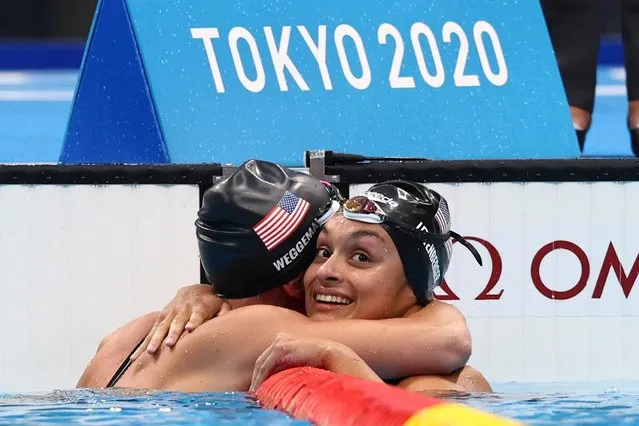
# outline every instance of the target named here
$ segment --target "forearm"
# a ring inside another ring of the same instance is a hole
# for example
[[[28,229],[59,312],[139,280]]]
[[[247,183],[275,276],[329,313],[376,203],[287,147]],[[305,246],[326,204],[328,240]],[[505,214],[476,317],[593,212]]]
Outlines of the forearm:
[[[320,337],[334,340],[350,347],[380,376],[385,379],[431,374],[448,374],[464,365],[470,356],[470,336],[465,324],[453,323],[445,325],[430,325],[408,318],[383,320],[348,320],[326,323],[312,323],[307,325],[305,330],[296,331],[315,337]]]
[[[342,353],[336,353],[329,351],[324,361],[323,368],[333,372],[344,374],[363,379],[372,381],[381,382],[383,381],[370,367],[363,359],[353,352],[352,356],[348,356]]]

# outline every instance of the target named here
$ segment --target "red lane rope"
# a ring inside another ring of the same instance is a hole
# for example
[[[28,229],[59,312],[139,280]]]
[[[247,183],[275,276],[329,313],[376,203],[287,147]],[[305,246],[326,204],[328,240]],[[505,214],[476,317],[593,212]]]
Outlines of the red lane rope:
[[[318,425],[344,426],[357,425],[376,425],[401,426],[416,413],[422,409],[443,403],[441,400],[380,383],[368,381],[354,377],[309,367],[299,367],[285,370],[269,377],[257,390],[256,395],[260,402],[265,408],[282,410],[297,418],[309,420]]]

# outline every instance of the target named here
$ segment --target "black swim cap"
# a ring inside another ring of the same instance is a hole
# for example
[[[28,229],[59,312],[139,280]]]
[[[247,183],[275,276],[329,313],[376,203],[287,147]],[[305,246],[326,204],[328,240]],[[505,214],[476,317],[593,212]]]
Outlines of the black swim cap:
[[[447,202],[440,194],[422,185],[407,181],[395,180],[374,185],[362,195],[367,198],[374,201],[388,219],[380,224],[386,230],[396,246],[401,259],[406,277],[419,303],[424,305],[433,299],[433,290],[442,283],[452,255],[452,236],[469,248],[477,260],[481,265],[481,258],[472,245],[450,229],[451,221]]]
[[[249,160],[241,165],[226,179],[214,185],[205,192],[196,223],[196,231],[201,261],[207,277],[218,296],[230,299],[252,297],[285,284],[298,276],[311,264],[316,252],[316,241],[320,226],[332,204],[332,200],[325,184],[311,175],[291,170],[270,162],[258,160]],[[332,212],[338,209],[334,206]]]

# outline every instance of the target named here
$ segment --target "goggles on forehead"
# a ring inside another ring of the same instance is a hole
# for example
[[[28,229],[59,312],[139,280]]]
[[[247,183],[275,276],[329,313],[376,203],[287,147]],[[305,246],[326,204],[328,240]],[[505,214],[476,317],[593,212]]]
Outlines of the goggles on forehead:
[[[442,234],[438,234],[416,228],[386,215],[377,202],[363,195],[350,198],[343,203],[343,215],[348,219],[374,224],[385,224],[392,227],[398,231],[426,243],[439,244],[443,244],[452,237],[461,243],[471,252],[478,263],[482,265],[481,257],[473,245],[460,235],[453,231],[449,231]]]
[[[317,220],[320,226],[323,225],[339,210],[344,199],[337,187],[330,183],[325,181],[321,181],[324,185],[329,194],[329,200],[323,211]]]

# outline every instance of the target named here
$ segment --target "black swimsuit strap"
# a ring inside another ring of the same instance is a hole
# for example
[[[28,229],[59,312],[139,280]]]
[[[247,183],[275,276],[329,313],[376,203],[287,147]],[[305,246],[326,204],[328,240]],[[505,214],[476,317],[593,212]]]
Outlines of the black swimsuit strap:
[[[401,381],[405,379],[401,378],[395,378],[393,379],[385,379],[384,382],[389,385],[395,386],[401,382]]]
[[[133,349],[130,353],[125,359],[122,363],[106,386],[106,388],[114,387],[117,382],[127,370],[130,366],[132,362],[131,357],[133,354],[140,346],[144,341],[144,337]]]

